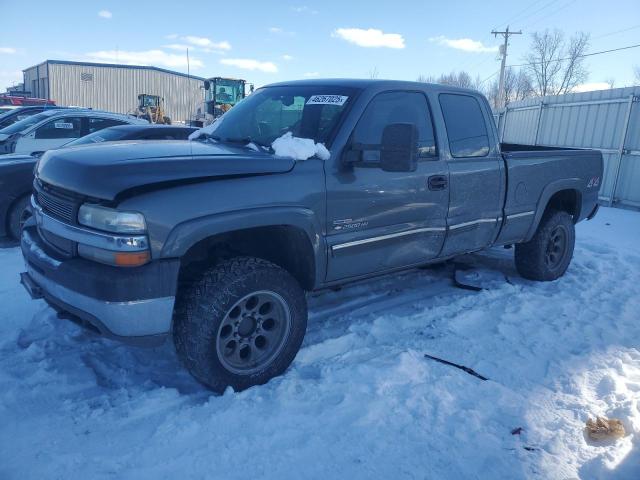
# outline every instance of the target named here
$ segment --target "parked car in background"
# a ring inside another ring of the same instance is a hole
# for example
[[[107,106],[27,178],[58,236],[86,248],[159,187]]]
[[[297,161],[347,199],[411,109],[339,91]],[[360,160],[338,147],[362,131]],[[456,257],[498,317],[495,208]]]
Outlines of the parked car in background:
[[[0,106],[0,114],[5,114],[14,110],[21,107],[11,106]]]
[[[149,125],[147,121],[131,116],[86,109],[69,109],[61,110],[47,110],[19,121],[0,130],[0,154],[19,153],[31,155],[60,147],[74,140],[108,127],[127,124]]]
[[[112,127],[93,133],[79,139],[66,144],[65,147],[112,141],[137,140],[187,140],[190,134],[198,129],[197,128],[171,125],[157,125],[147,124],[145,125],[124,125]]]
[[[66,108],[53,105],[43,105],[41,106],[8,106],[0,107],[0,125],[0,130],[28,117],[42,112],[46,110],[61,109]]]
[[[0,236],[9,236],[13,238],[18,238],[21,225],[29,216],[28,199],[33,187],[33,170],[39,155],[13,154],[0,155]],[[157,125],[144,124],[146,125],[121,125],[100,130],[66,144],[63,148],[107,142],[130,140],[185,140],[196,128],[188,127]]]

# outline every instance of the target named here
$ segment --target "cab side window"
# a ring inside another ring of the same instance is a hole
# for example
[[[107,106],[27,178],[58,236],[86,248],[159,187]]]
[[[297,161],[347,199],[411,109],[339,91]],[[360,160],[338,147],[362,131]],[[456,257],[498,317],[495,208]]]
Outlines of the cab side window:
[[[90,117],[88,120],[88,133],[92,133],[96,132],[105,128],[126,124],[126,122],[108,118],[98,118]]]
[[[52,139],[67,138],[72,139],[81,137],[82,123],[82,119],[78,117],[63,117],[52,120],[35,130],[35,139]]]
[[[483,157],[489,154],[489,139],[484,117],[480,106],[476,98],[468,95],[454,94],[441,94],[439,98],[449,141],[450,152],[453,157]]]
[[[388,125],[398,123],[409,123],[415,125],[417,129],[418,146],[418,158],[433,158],[436,154],[436,145],[433,126],[428,103],[424,95],[417,92],[388,92],[377,95],[367,106],[354,131],[351,142],[362,145],[362,160],[366,162],[380,162],[380,149],[375,147],[381,145],[383,129]],[[366,148],[370,145],[371,149]]]

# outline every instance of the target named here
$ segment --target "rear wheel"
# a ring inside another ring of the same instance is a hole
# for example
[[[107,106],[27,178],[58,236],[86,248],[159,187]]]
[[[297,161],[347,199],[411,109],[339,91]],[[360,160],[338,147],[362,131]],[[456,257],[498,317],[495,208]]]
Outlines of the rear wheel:
[[[575,229],[572,217],[567,212],[551,210],[544,215],[533,238],[528,242],[516,245],[515,252],[516,267],[520,275],[527,279],[543,281],[555,280],[565,273],[572,259],[575,241]]]
[[[30,218],[32,214],[29,202],[29,196],[27,195],[15,202],[10,211],[8,217],[8,232],[11,237],[15,239],[19,239],[25,222]]]
[[[227,386],[231,386],[236,390],[242,390],[254,385],[262,384],[285,371],[299,350],[306,329],[307,311],[304,292],[293,277],[283,269],[267,261],[249,257],[239,257],[223,262],[205,273],[202,278],[180,296],[177,301],[174,322],[174,341],[179,357],[193,376],[208,387],[222,393]]]

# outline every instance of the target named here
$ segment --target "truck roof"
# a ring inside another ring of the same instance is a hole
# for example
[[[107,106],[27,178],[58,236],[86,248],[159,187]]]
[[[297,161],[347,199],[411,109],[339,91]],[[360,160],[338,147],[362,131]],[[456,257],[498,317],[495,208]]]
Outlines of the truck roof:
[[[397,89],[429,90],[470,92],[477,93],[475,90],[446,85],[411,81],[395,80],[370,79],[329,78],[331,79],[316,79],[296,80],[279,82],[266,85],[266,87],[281,86],[337,86],[364,89],[372,87],[380,88]]]

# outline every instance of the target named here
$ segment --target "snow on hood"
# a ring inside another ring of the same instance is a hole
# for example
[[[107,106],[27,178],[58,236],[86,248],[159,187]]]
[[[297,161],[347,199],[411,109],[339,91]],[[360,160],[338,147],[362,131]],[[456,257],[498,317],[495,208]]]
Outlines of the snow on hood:
[[[315,143],[313,139],[294,137],[291,132],[287,132],[272,143],[272,146],[277,156],[291,157],[297,160],[305,160],[315,156],[323,160],[328,160],[330,157],[330,151],[321,143]]]
[[[190,134],[188,138],[190,140],[196,140],[202,135],[211,135],[221,124],[224,118],[224,114],[218,118],[211,124],[195,131]]]

